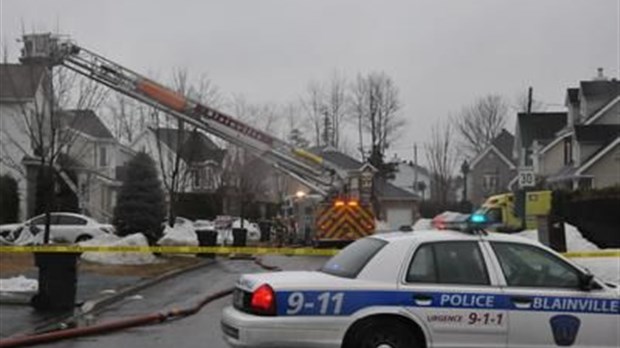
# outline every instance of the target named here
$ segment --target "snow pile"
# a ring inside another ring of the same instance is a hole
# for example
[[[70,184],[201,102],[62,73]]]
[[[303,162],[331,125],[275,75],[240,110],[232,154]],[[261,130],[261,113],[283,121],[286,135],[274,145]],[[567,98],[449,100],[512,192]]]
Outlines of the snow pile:
[[[34,279],[29,279],[22,275],[6,279],[0,279],[0,292],[38,292],[38,281]]]
[[[185,224],[178,224],[173,227],[166,225],[163,233],[164,233],[163,237],[157,242],[158,245],[167,246],[198,246],[198,241],[196,233],[194,229],[191,225]]]
[[[243,226],[247,231],[247,241],[259,241],[260,239],[261,233],[259,228],[257,224],[253,223],[250,222],[244,219],[243,222]],[[233,228],[241,228],[241,219],[238,219],[233,222],[232,227]]]
[[[428,230],[432,229],[431,220],[432,219],[428,219],[420,218],[422,219],[418,219],[413,226],[413,230],[415,231],[424,230]]]
[[[44,235],[43,231],[38,232],[40,233],[34,234],[32,233],[29,228],[25,227],[21,227],[16,230],[11,232],[7,237],[0,240],[0,245],[30,245],[43,244],[43,239]]]
[[[391,232],[392,230],[392,228],[390,226],[387,221],[377,220],[375,220],[375,231],[378,233],[387,232]]]
[[[591,251],[600,250],[600,248],[583,237],[583,236],[576,227],[569,224],[565,224],[565,235],[566,241],[567,251]],[[515,234],[529,239],[538,241],[538,230],[527,230]]]
[[[620,285],[620,258],[600,257],[584,257],[582,258],[571,258],[570,260],[584,268],[588,269],[591,273],[600,278],[606,281],[609,281]]]
[[[138,253],[132,252],[86,252],[81,255],[81,259],[92,262],[104,264],[125,265],[132,265],[149,264],[158,262],[157,258],[151,253],[142,252]],[[146,238],[142,233],[137,233],[122,238],[109,234],[97,236],[97,237],[87,241],[78,244],[82,246],[149,246]]]

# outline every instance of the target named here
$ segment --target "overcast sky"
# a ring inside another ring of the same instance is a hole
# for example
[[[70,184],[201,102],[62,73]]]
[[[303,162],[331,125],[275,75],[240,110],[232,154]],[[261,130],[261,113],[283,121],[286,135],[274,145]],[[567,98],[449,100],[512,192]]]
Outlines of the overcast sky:
[[[603,67],[607,76],[618,77],[620,62],[620,0],[452,0],[399,1],[377,0],[187,0],[164,1],[148,0],[1,0],[1,40],[8,42],[12,60],[16,58],[19,47],[15,40],[22,33],[22,23],[27,31],[57,31],[68,34],[80,44],[138,72],[156,72],[165,75],[174,67],[186,67],[193,72],[206,72],[224,93],[242,94],[252,102],[285,102],[298,99],[310,80],[326,80],[335,69],[351,79],[359,72],[384,71],[392,77],[400,89],[402,112],[408,122],[404,135],[391,149],[407,159],[412,159],[412,144],[427,142],[431,123],[458,111],[477,97],[490,93],[502,94],[513,101],[533,85],[535,97],[557,109],[563,103],[566,89],[594,76],[598,67]],[[510,121],[509,130],[514,133],[514,122]]]

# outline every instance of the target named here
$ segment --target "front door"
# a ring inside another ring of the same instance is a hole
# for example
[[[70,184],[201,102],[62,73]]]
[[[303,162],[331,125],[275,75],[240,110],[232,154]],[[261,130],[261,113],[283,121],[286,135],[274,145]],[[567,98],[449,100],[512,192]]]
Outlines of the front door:
[[[432,339],[433,347],[505,347],[507,338],[508,324],[507,311],[498,306],[502,293],[500,288],[492,281],[486,266],[486,260],[479,246],[479,242],[470,240],[464,241],[434,242],[422,244],[415,251],[405,276],[403,288],[411,291],[412,305],[407,309],[422,322],[426,325]]]
[[[599,285],[588,291],[580,290],[580,282],[581,271],[565,261],[546,250],[532,245],[502,242],[490,242],[505,279],[506,306],[509,310],[509,326],[508,343],[509,347],[618,347],[620,324],[620,297]]]

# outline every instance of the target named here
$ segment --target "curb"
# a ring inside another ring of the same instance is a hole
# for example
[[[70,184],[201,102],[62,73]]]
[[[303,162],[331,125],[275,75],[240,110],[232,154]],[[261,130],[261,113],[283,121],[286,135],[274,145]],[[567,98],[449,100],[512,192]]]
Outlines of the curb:
[[[208,259],[187,267],[173,270],[152,278],[148,278],[136,284],[122,288],[114,294],[107,295],[93,300],[87,300],[78,307],[76,303],[76,309],[72,314],[60,315],[54,318],[49,319],[43,323],[38,325],[31,331],[13,334],[10,337],[35,334],[52,331],[68,327],[74,325],[83,317],[87,315],[96,313],[102,310],[107,306],[111,305],[134,293],[185,273],[190,272],[215,263],[215,259]],[[88,305],[85,310],[81,309]]]

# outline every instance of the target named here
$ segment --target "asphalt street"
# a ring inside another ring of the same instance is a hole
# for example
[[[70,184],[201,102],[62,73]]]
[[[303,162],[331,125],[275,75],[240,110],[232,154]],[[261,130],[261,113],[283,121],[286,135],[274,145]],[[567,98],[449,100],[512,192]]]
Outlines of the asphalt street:
[[[175,308],[182,308],[192,306],[206,296],[213,293],[233,286],[240,274],[245,273],[266,272],[253,262],[248,260],[230,260],[223,258],[211,265],[166,281],[125,299],[109,307],[103,312],[87,320],[91,322],[102,322]],[[106,347],[173,347],[177,348],[188,347],[200,347],[223,348],[228,347],[223,341],[220,326],[221,309],[230,304],[231,298],[226,297],[209,304],[195,315],[166,323],[140,327],[99,336],[91,336],[62,341],[40,346],[45,347],[91,348]],[[314,270],[321,266],[327,259],[319,257],[299,257],[271,256],[263,258],[264,264],[275,265],[287,270]]]

